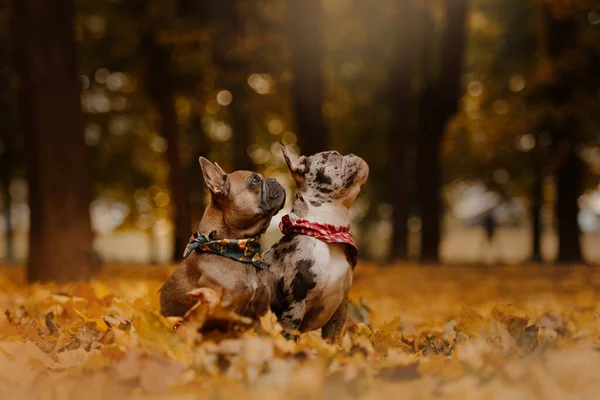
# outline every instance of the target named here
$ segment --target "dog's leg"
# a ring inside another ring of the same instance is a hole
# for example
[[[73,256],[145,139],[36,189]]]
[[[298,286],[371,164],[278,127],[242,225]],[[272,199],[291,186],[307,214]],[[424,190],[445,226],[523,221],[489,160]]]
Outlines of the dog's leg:
[[[288,332],[284,330],[284,331],[281,332],[281,334],[286,340],[290,340],[296,342],[298,338],[298,336]]]
[[[283,329],[282,334],[286,339],[295,341],[298,339],[298,335],[304,316],[305,318],[306,303],[306,299],[299,302],[293,303],[291,307],[283,313],[280,319],[280,323]]]
[[[331,343],[335,341],[336,337],[340,334],[345,323],[347,314],[347,295],[343,300],[341,304],[330,319],[322,328],[322,338]]]

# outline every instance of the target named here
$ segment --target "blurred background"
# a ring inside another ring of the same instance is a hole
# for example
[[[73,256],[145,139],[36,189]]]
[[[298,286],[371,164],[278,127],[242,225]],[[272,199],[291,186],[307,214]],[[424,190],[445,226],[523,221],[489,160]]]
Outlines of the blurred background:
[[[363,258],[383,264],[405,260],[451,263],[600,262],[600,3],[593,0],[295,0],[63,0],[0,1],[0,259],[6,264],[29,262],[34,270],[59,253],[70,253],[59,261],[85,269],[91,248],[98,259],[109,262],[168,263],[180,257],[205,208],[207,196],[197,159],[201,155],[219,163],[225,170],[252,169],[279,180],[291,194],[293,187],[278,144],[280,140],[306,155],[330,149],[362,156],[370,165],[371,175],[352,211],[353,227]],[[275,218],[263,241],[266,246],[279,238],[277,223],[289,206]]]

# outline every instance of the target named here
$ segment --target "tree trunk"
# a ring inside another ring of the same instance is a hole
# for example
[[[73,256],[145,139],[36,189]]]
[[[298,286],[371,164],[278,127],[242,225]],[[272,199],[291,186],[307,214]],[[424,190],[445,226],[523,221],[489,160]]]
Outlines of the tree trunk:
[[[14,173],[15,155],[15,142],[14,137],[15,133],[13,128],[9,122],[11,119],[11,111],[6,103],[8,96],[10,83],[0,75],[0,121],[4,121],[3,129],[0,129],[0,161],[0,186],[2,189],[0,196],[3,200],[3,204],[4,208],[3,213],[5,217],[5,237],[6,249],[4,259],[6,263],[11,263],[14,261],[13,248],[13,233],[11,215],[11,198],[9,188]]]
[[[581,191],[582,162],[579,158],[572,147],[569,150],[564,163],[560,166],[556,176],[556,191],[557,195],[556,206],[556,214],[558,238],[558,251],[557,262],[561,264],[582,263],[582,256],[580,246],[580,230],[578,222],[578,199]]]
[[[27,277],[29,281],[67,281],[88,279],[95,273],[95,266],[92,260],[92,233],[89,208],[91,199],[90,174],[88,163],[88,151],[84,143],[76,43],[73,30],[74,1],[47,2],[43,0],[13,1],[17,63],[21,86],[21,115],[26,141],[30,215],[29,254]]]
[[[5,236],[6,250],[4,259],[6,263],[11,263],[14,261],[13,248],[13,233],[11,215],[11,198],[9,190],[10,183],[12,179],[13,168],[12,153],[13,149],[11,136],[13,132],[8,132],[8,128],[2,131],[3,136],[2,141],[4,148],[2,153],[0,153],[0,186],[2,189],[2,195],[4,209],[3,213],[5,217]],[[0,117],[6,117],[5,113],[0,112]]]
[[[440,75],[433,84],[427,86],[421,99],[420,107],[417,146],[417,195],[419,201],[422,225],[421,236],[421,262],[439,262],[439,249],[441,234],[442,205],[441,196],[442,185],[441,144],[446,127],[450,119],[457,111],[461,94],[460,85],[465,44],[465,20],[467,8],[467,0],[456,0],[451,2],[444,2],[446,24],[443,32],[441,48],[441,70]]]
[[[175,98],[171,84],[168,64],[170,57],[168,50],[160,47],[156,42],[154,32],[148,31],[142,36],[142,45],[147,58],[146,84],[147,90],[155,105],[160,117],[160,129],[168,145],[166,153],[169,170],[168,182],[174,207],[174,240],[173,259],[178,260],[182,259],[183,251],[189,240],[191,233],[191,217],[189,193],[184,177],[184,172],[181,162],[179,136],[179,129],[175,104]]]
[[[541,238],[542,234],[541,215],[541,211],[543,204],[543,185],[544,177],[541,166],[536,163],[533,167],[534,176],[531,195],[530,214],[531,212],[532,233],[531,237],[532,243],[532,250],[531,261],[537,263],[543,262],[541,254]]]
[[[407,188],[408,184],[406,150],[407,142],[411,132],[411,120],[409,116],[413,114],[413,96],[411,83],[415,64],[416,51],[414,38],[417,13],[416,5],[411,0],[399,0],[398,5],[398,15],[396,23],[397,30],[394,39],[397,45],[393,51],[388,74],[388,99],[391,111],[391,124],[389,134],[389,160],[391,181],[390,190],[390,203],[393,209],[393,220],[392,243],[390,254],[391,261],[407,258],[408,238],[407,221],[408,217],[407,200]]]
[[[420,123],[417,141],[417,194],[421,218],[421,244],[420,261],[424,263],[439,263],[439,248],[441,237],[441,219],[442,215],[441,194],[442,180],[440,147],[441,135],[435,132],[443,132],[446,123],[439,123],[445,119],[441,111],[429,113],[423,118],[431,118],[429,121],[425,120]],[[426,104],[432,101],[434,96],[426,93],[422,99],[429,99]],[[421,114],[428,108],[427,104],[421,108]]]
[[[287,24],[289,31],[288,35],[291,54],[291,68],[294,78],[292,89],[293,106],[299,145],[303,154],[311,155],[328,149],[327,131],[323,113],[324,91],[324,82],[322,68],[322,53],[323,39],[321,26],[322,12],[319,0],[287,0]]]
[[[551,131],[554,135],[558,154],[559,164],[556,174],[556,185],[557,199],[555,212],[559,245],[557,262],[562,264],[579,263],[583,262],[580,244],[580,230],[578,222],[578,198],[581,193],[583,165],[575,150],[582,128],[574,115],[563,116],[560,111],[564,107],[574,101],[577,82],[581,71],[577,69],[576,63],[561,65],[562,58],[572,56],[569,52],[576,51],[577,24],[573,16],[558,19],[553,13],[548,3],[544,8],[547,24],[547,50],[554,67],[554,80],[549,84],[548,97],[554,110],[559,110],[553,113],[550,121]]]

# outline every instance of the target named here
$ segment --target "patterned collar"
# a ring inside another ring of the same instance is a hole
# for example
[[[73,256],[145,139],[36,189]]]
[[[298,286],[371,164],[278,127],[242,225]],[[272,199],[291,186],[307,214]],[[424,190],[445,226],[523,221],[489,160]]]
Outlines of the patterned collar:
[[[226,257],[244,263],[248,263],[259,269],[267,270],[268,266],[264,261],[262,256],[258,237],[246,239],[228,239],[214,240],[214,231],[207,234],[202,234],[196,232],[192,235],[183,255],[184,259],[188,257],[193,251],[206,252],[215,254]]]
[[[300,234],[310,236],[327,243],[338,243],[347,245],[346,249],[350,251],[351,261],[353,269],[356,264],[358,249],[354,239],[353,235],[350,231],[350,226],[341,226],[312,222],[302,218],[299,218],[292,221],[289,215],[284,215],[279,225],[280,230],[284,235],[293,234]]]

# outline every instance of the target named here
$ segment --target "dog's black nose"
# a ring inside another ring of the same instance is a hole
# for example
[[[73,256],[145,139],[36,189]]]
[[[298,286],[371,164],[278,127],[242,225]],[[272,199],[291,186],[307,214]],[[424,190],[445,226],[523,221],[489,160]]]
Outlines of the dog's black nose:
[[[268,178],[267,181],[267,183],[271,184],[276,183],[277,183],[276,179],[272,178]]]

